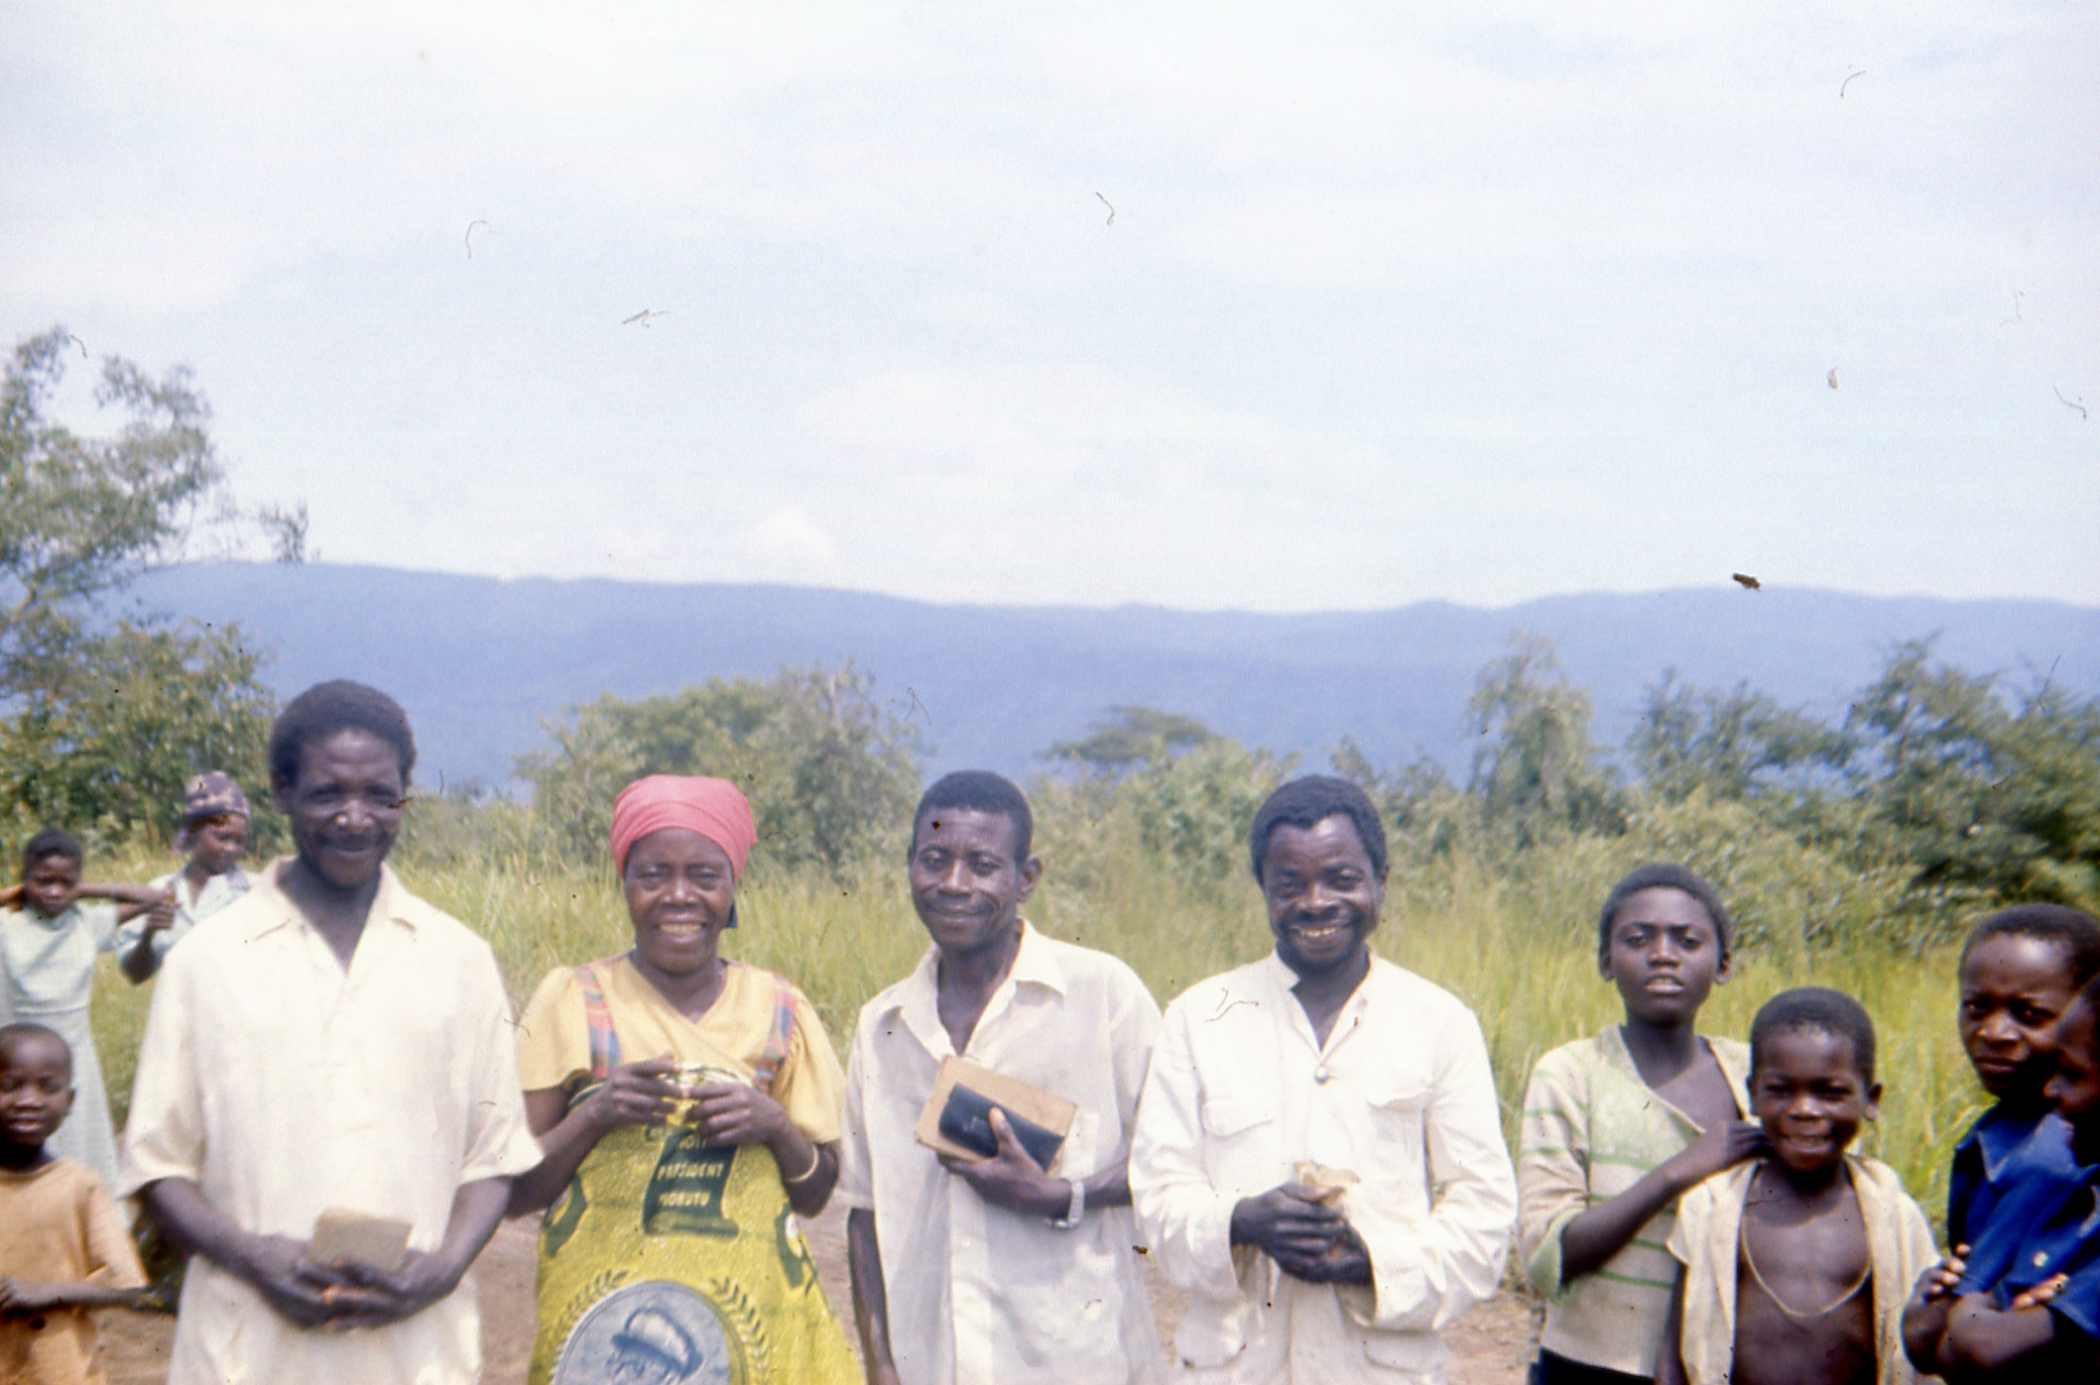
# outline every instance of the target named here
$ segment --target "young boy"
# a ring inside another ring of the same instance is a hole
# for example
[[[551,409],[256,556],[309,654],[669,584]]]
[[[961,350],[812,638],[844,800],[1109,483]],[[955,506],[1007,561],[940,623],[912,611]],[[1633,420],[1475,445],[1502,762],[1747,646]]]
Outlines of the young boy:
[[[182,830],[175,845],[189,853],[183,869],[153,879],[148,887],[165,893],[170,901],[118,929],[116,950],[124,974],[136,985],[154,974],[168,950],[199,921],[243,897],[251,886],[239,863],[247,844],[251,812],[243,791],[230,776],[214,770],[193,777],[186,783]]]
[[[143,885],[82,883],[82,848],[76,839],[58,828],[45,828],[25,844],[19,909],[0,912],[0,1023],[30,1019],[54,1029],[72,1049],[76,1098],[72,1116],[54,1137],[54,1152],[85,1165],[109,1186],[117,1177],[114,1135],[89,1023],[89,1006],[96,955],[111,948],[117,924],[160,904],[166,896]],[[94,897],[109,900],[110,904],[83,904]]]
[[[1846,1154],[1862,1123],[1877,1116],[1881,1087],[1874,1074],[1875,1036],[1871,1020],[1856,999],[1813,986],[1782,992],[1758,1011],[1751,1032],[1751,1099],[1770,1153],[1694,1188],[1683,1196],[1668,1249],[1686,1267],[1670,1312],[1675,1351],[1666,1354],[1657,1381],[1709,1385],[1891,1385],[1916,1379],[1900,1331],[1909,1286],[1936,1261],[1931,1228],[1893,1170],[1877,1161]]]
[[[88,1308],[132,1304],[145,1280],[122,1219],[101,1180],[77,1162],[50,1154],[45,1145],[66,1116],[73,1099],[70,1050],[58,1033],[39,1025],[20,1023],[0,1027],[0,1378],[25,1385],[97,1385],[105,1379],[96,1357],[96,1333]]]
[[[2100,978],[2089,980],[2050,1036],[2057,1069],[2045,1089],[2069,1130],[2072,1157],[2081,1172],[2068,1185],[2027,1177],[2008,1189],[1971,1255],[1949,1257],[1921,1280],[1904,1316],[1905,1346],[1919,1367],[1961,1381],[2090,1381],[2100,1377],[2100,1023]]]
[[[1731,974],[1729,916],[1710,883],[1679,865],[1655,864],[1631,872],[1607,896],[1599,922],[1598,970],[1620,991],[1625,1021],[1548,1053],[1535,1065],[1526,1095],[1518,1166],[1520,1258],[1532,1282],[1547,1302],[1547,1317],[1531,1385],[1643,1385],[1652,1379],[1664,1339],[1676,1263],[1663,1248],[1673,1224],[1673,1205],[1687,1189],[1760,1150],[1763,1132],[1744,1118],[1749,1050],[1741,1041],[1697,1034],[1696,1016],[1713,988]]]
[[[2054,1071],[2051,1035],[2085,982],[2100,974],[2100,923],[2078,910],[2053,904],[2023,904],[1992,915],[1971,931],[1960,962],[1960,1035],[1980,1081],[1998,1103],[1978,1119],[1955,1149],[1949,1191],[1947,1242],[1958,1256],[1974,1243],[2013,1183],[2026,1178],[2049,1179],[2066,1188],[2079,1178],[2066,1127],[2053,1116],[2044,1088]]]

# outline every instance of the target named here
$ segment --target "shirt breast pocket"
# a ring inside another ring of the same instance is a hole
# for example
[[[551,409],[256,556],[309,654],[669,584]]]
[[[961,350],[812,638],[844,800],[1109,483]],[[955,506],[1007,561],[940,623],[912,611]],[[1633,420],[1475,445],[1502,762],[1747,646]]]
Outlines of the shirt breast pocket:
[[[1277,1156],[1273,1148],[1276,1125],[1275,1109],[1268,1103],[1257,1099],[1222,1097],[1204,1101],[1200,1112],[1206,1138],[1206,1162],[1212,1176],[1225,1186],[1252,1185],[1273,1173]]]
[[[1415,1177],[1402,1176],[1404,1182],[1417,1183],[1427,1168],[1425,1128],[1427,1113],[1436,1093],[1421,1079],[1401,1078],[1367,1083],[1363,1088],[1372,1143],[1378,1154],[1378,1165],[1393,1172],[1414,1171]]]

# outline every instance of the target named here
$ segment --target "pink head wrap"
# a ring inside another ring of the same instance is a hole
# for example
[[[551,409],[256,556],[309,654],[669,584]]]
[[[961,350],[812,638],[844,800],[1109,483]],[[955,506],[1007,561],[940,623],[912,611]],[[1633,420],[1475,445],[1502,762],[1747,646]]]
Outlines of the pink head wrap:
[[[623,871],[631,846],[648,834],[666,828],[690,829],[716,843],[729,856],[734,877],[740,878],[757,836],[748,799],[730,782],[719,777],[651,775],[630,783],[615,797],[609,840],[617,869]]]

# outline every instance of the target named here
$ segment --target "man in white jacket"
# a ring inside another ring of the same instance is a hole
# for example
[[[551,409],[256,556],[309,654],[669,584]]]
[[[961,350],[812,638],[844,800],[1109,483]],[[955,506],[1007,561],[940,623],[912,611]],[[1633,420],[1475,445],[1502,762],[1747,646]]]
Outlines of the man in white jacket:
[[[1315,775],[1281,786],[1254,816],[1249,848],[1276,942],[1271,956],[1198,984],[1169,1005],[1139,1109],[1129,1173],[1142,1236],[1167,1276],[1193,1295],[1175,1341],[1176,1379],[1246,1385],[1325,1385],[1354,1381],[1442,1381],[1445,1352],[1436,1332],[1498,1286],[1517,1203],[1485,1045],[1475,1016],[1450,993],[1369,953],[1387,875],[1385,837],[1372,803],[1353,783]]]

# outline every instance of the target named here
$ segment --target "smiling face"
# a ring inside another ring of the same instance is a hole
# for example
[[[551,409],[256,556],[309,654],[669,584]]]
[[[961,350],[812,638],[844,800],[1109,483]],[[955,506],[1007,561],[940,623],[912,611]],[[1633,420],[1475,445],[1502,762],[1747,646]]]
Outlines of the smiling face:
[[[1682,890],[1659,886],[1629,895],[1613,915],[1609,945],[1599,958],[1600,972],[1617,986],[1629,1018],[1658,1026],[1690,1025],[1715,985],[1728,979],[1733,961],[1721,953],[1718,931],[1703,905]]]
[[[2060,1116],[2073,1127],[2073,1154],[2081,1164],[2100,1163],[2100,1050],[2100,1029],[2094,1009],[2082,999],[2068,1009],[2054,1032],[2055,1069],[2044,1090]]]
[[[2063,946],[2051,940],[2015,934],[1998,934],[1984,938],[1971,949],[1962,967],[1959,1027],[1962,1042],[1983,1086],[1995,1097],[2025,1107],[2040,1107],[2043,1088],[2052,1070],[2051,1033],[2076,996]]]
[[[1864,1121],[1877,1118],[1881,1084],[1868,1082],[1860,1072],[1851,1039],[1818,1027],[1798,1026],[1768,1034],[1754,1055],[1751,1088],[1753,1114],[1761,1123],[1775,1158],[1789,1169],[1806,1173],[1836,1166]]]
[[[55,1037],[34,1032],[12,1036],[0,1050],[0,1141],[19,1153],[40,1149],[61,1124],[71,1109],[73,1094],[70,1057],[64,1044]]]
[[[345,728],[304,743],[293,779],[274,784],[275,801],[288,818],[301,862],[318,877],[339,889],[353,890],[371,882],[399,835],[406,788],[396,751],[388,742],[363,729]]]
[[[47,855],[30,862],[22,880],[25,899],[36,911],[48,918],[55,918],[65,912],[81,879],[81,864],[68,856]]]
[[[189,858],[209,875],[223,874],[233,868],[244,854],[248,835],[248,820],[236,814],[223,814],[194,824],[189,828],[190,844]]]
[[[1043,870],[1039,857],[1015,860],[1017,829],[1008,815],[975,809],[930,807],[916,824],[908,874],[915,910],[937,946],[947,955],[963,955],[1001,944],[1018,926],[1020,906],[1032,897]]]
[[[1384,889],[1351,818],[1337,814],[1321,820],[1309,828],[1279,823],[1270,835],[1262,857],[1261,884],[1279,959],[1302,978],[1324,975],[1356,964],[1377,925]]]
[[[628,851],[622,882],[639,955],[648,965],[668,975],[689,975],[715,964],[720,934],[733,914],[735,879],[729,856],[719,844],[698,832],[684,828],[664,828],[643,836]]]

